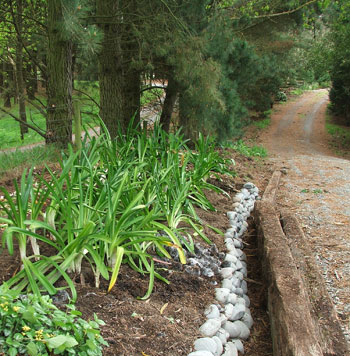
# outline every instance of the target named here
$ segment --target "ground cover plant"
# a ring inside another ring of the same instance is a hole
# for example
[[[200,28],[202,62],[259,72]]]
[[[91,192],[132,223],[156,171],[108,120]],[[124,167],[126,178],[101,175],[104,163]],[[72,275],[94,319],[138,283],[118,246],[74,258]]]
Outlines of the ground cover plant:
[[[327,114],[326,123],[326,129],[330,137],[330,141],[331,145],[337,153],[343,156],[347,157],[349,156],[348,152],[350,145],[350,131],[349,127],[345,123],[344,118],[335,115],[329,110]]]
[[[262,130],[267,128],[267,126],[268,128],[271,122],[271,119],[269,118],[265,118],[265,119],[254,122],[254,124],[258,129]]]
[[[101,336],[99,328],[105,324],[94,315],[94,320],[85,321],[81,317],[81,313],[75,309],[74,305],[66,305],[66,311],[59,310],[52,302],[48,296],[38,297],[31,294],[21,296],[16,292],[7,290],[4,284],[0,289],[0,351],[9,356],[16,356],[19,354],[25,354],[31,356],[47,356],[55,354],[68,355],[89,355],[94,356],[102,355],[102,345],[108,345]]]
[[[42,166],[49,163],[56,162],[58,158],[60,153],[55,147],[51,146],[38,145],[31,148],[20,150],[22,149],[16,149],[15,151],[9,150],[4,152],[0,152],[0,178],[8,174],[9,171],[14,170],[21,172],[24,168],[28,169],[33,166]]]
[[[228,146],[229,147],[238,152],[244,156],[249,157],[257,157],[264,158],[267,156],[267,152],[265,148],[261,146],[255,145],[249,145],[241,139],[233,143],[229,143]]]
[[[200,136],[194,151],[188,149],[180,133],[168,134],[156,126],[151,134],[130,129],[126,135],[120,134],[116,140],[110,140],[107,131],[99,137],[91,137],[84,142],[82,149],[76,152],[71,148],[63,155],[58,172],[47,167],[46,172],[34,181],[32,170],[23,173],[20,185],[15,184],[15,194],[9,194],[5,188],[0,188],[3,195],[0,205],[4,213],[0,220],[5,230],[2,237],[3,246],[13,253],[15,239],[19,246],[22,265],[22,270],[6,282],[8,287],[15,290],[31,292],[38,296],[43,292],[53,295],[63,286],[57,286],[57,280],[64,280],[71,290],[73,302],[76,298],[74,278],[83,279],[82,265],[88,265],[92,269],[96,287],[100,286],[100,277],[109,281],[108,292],[115,286],[122,263],[126,264],[149,279],[148,291],[141,298],[148,298],[152,291],[155,278],[168,282],[155,267],[155,262],[171,258],[169,249],[175,250],[181,262],[186,263],[186,250],[194,251],[193,237],[198,236],[210,243],[203,232],[204,228],[195,211],[196,206],[208,210],[215,210],[204,194],[204,189],[221,190],[207,181],[210,176],[225,173],[233,174],[228,169],[228,162],[217,153],[213,142]],[[42,255],[38,245],[50,246],[51,255]],[[33,255],[27,256],[27,240],[32,242]]]

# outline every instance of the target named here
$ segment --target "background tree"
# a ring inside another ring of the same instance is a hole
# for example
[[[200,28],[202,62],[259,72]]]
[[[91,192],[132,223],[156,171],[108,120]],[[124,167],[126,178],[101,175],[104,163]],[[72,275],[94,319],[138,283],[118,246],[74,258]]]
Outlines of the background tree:
[[[23,141],[24,134],[28,132],[28,128],[25,124],[27,121],[25,99],[24,67],[23,64],[23,41],[24,43],[23,34],[23,10],[23,0],[18,0],[14,3],[10,0],[8,1],[11,14],[12,20],[16,35],[16,50],[14,70],[15,75],[16,87],[16,96],[18,100],[19,106],[20,128],[21,138]]]
[[[5,108],[11,106],[11,96],[15,97],[13,102],[18,103],[18,117],[11,112],[11,116],[20,123],[20,132],[22,140],[29,127],[33,127],[37,130],[44,136],[43,132],[32,125],[28,124],[26,114],[26,107],[27,95],[29,91],[27,83],[30,79],[34,92],[38,83],[34,83],[33,78],[27,74],[27,66],[29,67],[31,62],[34,66],[37,62],[31,58],[30,52],[30,48],[35,48],[37,44],[33,37],[38,33],[38,20],[33,18],[33,12],[34,4],[36,4],[34,13],[36,17],[42,16],[43,10],[43,0],[38,0],[31,2],[20,0],[4,0],[0,6],[0,16],[2,20],[0,27],[0,55],[2,55],[3,81],[4,91],[3,89],[4,105]],[[34,93],[33,91],[30,99],[34,99]],[[36,10],[41,9],[41,11]]]
[[[350,16],[350,1],[344,1],[342,2],[337,2],[333,6],[333,12],[332,16],[334,20],[332,27],[331,37],[333,46],[331,58],[332,60],[331,73],[332,87],[330,93],[330,99],[332,104],[332,108],[335,113],[344,117],[347,125],[350,125],[350,24],[349,20]]]
[[[140,94],[149,88],[145,86],[145,78],[161,79],[167,82],[166,94],[160,120],[165,130],[169,130],[175,106],[179,108],[174,124],[183,127],[184,134],[190,138],[203,131],[221,140],[238,134],[241,126],[246,122],[248,110],[264,111],[269,108],[278,89],[297,75],[287,70],[291,51],[296,48],[295,39],[303,32],[301,25],[307,21],[315,28],[316,24],[304,15],[317,1],[295,0],[286,2],[281,0],[243,1],[177,0],[141,1],[81,0],[48,0],[48,12],[44,1],[7,0],[0,5],[0,14],[10,30],[0,29],[4,41],[3,50],[13,52],[19,41],[22,46],[22,76],[26,83],[26,100],[32,104],[40,99],[35,96],[36,73],[40,73],[47,89],[46,97],[41,100],[47,113],[46,142],[64,145],[71,141],[72,102],[74,75],[89,80],[99,78],[100,98],[94,98],[100,108],[100,114],[113,137],[119,128],[125,131],[133,117],[136,126],[140,117]],[[21,31],[16,31],[19,18],[23,21]],[[3,55],[3,69],[7,66]],[[94,66],[97,58],[99,65]],[[23,12],[20,6],[23,1]]]
[[[56,143],[60,145],[65,145],[71,142],[72,136],[72,88],[73,75],[72,66],[72,42],[66,39],[62,30],[62,24],[64,21],[64,8],[61,0],[48,0],[48,15],[47,19],[48,31],[48,44],[47,61],[48,83],[48,98],[47,102],[48,106],[47,119],[47,143]]]

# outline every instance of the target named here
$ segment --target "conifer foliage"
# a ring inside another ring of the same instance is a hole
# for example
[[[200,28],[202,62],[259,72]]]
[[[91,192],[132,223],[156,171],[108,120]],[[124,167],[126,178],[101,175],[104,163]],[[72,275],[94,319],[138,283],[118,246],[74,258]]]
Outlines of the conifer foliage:
[[[0,7],[0,16],[3,24],[0,28],[1,79],[5,100],[9,95],[9,86],[6,81],[9,55],[1,55],[11,48],[15,51],[16,39],[20,53],[25,53],[23,68],[40,77],[46,90],[47,101],[42,102],[47,124],[46,131],[40,133],[48,143],[56,143],[63,146],[71,141],[72,127],[72,96],[74,88],[74,77],[98,78],[100,94],[98,100],[100,115],[113,138],[120,128],[125,131],[132,119],[136,128],[140,120],[141,105],[140,96],[145,89],[145,79],[163,80],[167,85],[160,121],[167,132],[171,127],[170,122],[182,127],[186,138],[198,137],[200,130],[221,140],[238,134],[247,117],[248,110],[264,111],[269,108],[279,88],[285,80],[283,62],[279,56],[254,40],[255,35],[262,32],[267,35],[279,31],[287,34],[302,24],[303,11],[317,0],[292,0],[287,2],[279,0],[245,1],[221,0],[161,0],[149,1],[137,0],[53,0],[43,1],[5,0]],[[26,87],[26,96],[34,97],[33,86],[28,79]],[[11,10],[21,25],[14,28],[11,21]],[[178,108],[178,114],[174,120],[174,108]],[[20,8],[22,15],[15,12]],[[23,83],[20,88],[24,92]],[[34,10],[39,6],[40,11]]]
[[[350,25],[349,21],[350,11],[350,1],[337,2],[334,5],[334,23],[332,27],[332,40],[333,44],[331,73],[332,87],[330,93],[330,98],[334,112],[339,115],[345,117],[347,125],[350,125]]]

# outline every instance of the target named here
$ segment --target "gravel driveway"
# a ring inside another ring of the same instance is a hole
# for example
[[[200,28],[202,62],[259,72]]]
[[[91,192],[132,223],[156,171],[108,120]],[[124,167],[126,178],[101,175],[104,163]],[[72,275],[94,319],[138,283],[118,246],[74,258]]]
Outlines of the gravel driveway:
[[[278,195],[278,204],[283,208],[287,208],[296,214],[311,245],[324,276],[328,291],[333,300],[347,340],[350,342],[350,161],[335,156],[328,148],[328,139],[325,129],[325,115],[329,93],[325,90],[309,91],[297,99],[278,106],[273,115],[270,128],[260,137],[262,143],[267,149],[275,166],[284,172]]]

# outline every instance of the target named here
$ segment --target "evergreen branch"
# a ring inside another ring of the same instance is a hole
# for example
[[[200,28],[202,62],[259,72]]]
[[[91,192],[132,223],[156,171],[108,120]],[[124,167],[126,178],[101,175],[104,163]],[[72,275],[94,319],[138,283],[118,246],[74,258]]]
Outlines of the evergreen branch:
[[[95,117],[98,117],[98,115],[88,111],[81,111],[81,114],[84,114]]]
[[[171,15],[180,25],[185,31],[186,32],[190,35],[191,35],[191,34],[187,26],[184,24],[183,23],[179,18],[177,18],[169,6],[166,2],[165,0],[160,0],[163,4],[168,10]]]
[[[25,51],[29,57],[44,74],[45,70],[45,69],[31,54],[23,40],[22,33],[19,29],[18,27],[18,23],[15,19],[15,13],[12,5],[12,1],[10,1],[10,12],[13,18],[13,25],[17,34],[17,40],[21,43],[22,47]],[[23,16],[23,14],[20,15]]]
[[[47,116],[47,113],[38,105],[31,100],[30,99],[26,99],[27,103],[28,102],[35,108],[45,117]],[[41,105],[43,105],[41,101],[39,100],[37,101],[39,101]]]
[[[317,2],[317,0],[311,0],[291,10],[286,11],[278,13],[274,13],[262,15],[254,16],[251,18],[256,19],[269,18],[283,16],[292,14],[300,10],[305,7]],[[235,20],[240,20],[240,17],[233,17],[230,19]],[[229,10],[233,8],[231,7],[226,7],[221,9],[225,10]]]
[[[43,33],[27,31],[22,31],[22,34],[29,35],[43,36],[47,37]],[[5,34],[12,35],[16,34],[16,31],[13,31],[5,29],[1,29],[0,32],[0,34]]]
[[[22,17],[23,17],[37,23],[38,24],[45,30],[47,29],[47,26],[43,23],[37,20],[36,19],[23,14],[22,13]],[[7,18],[6,20],[2,20],[3,23],[8,23],[12,25],[15,25],[15,22]],[[11,14],[11,11],[7,11],[7,13]],[[0,17],[2,17],[2,14],[5,13],[4,11],[1,15],[0,13]]]
[[[46,108],[46,105],[37,97],[35,97],[35,100],[38,101],[43,108]],[[31,102],[33,106],[35,107],[35,105],[33,105],[33,102]]]
[[[41,22],[38,20],[30,16],[23,14],[22,16],[25,18],[30,20],[41,26],[44,30],[47,30],[47,26],[42,22]]]
[[[36,132],[42,137],[46,139],[47,137],[47,136],[43,131],[28,123],[22,120],[6,110],[1,107],[0,106],[0,111],[1,111],[12,117],[15,120],[25,126],[31,129]]]
[[[34,55],[33,57],[30,51],[27,47],[23,41],[22,37],[20,40],[22,44],[23,48],[29,57],[32,62],[39,68],[42,73],[45,73],[46,71],[46,65],[39,63],[36,59]]]
[[[41,130],[41,128],[34,122],[31,111],[30,113],[30,119],[33,125],[39,129],[37,130]],[[46,113],[43,114],[45,114],[44,117],[46,117]]]
[[[74,88],[74,92],[75,91],[79,92],[86,96],[100,109],[102,108],[100,106],[95,99],[85,92],[78,89]]]
[[[161,89],[165,90],[166,88],[166,86],[162,86],[154,85],[155,86],[151,86],[143,88],[140,92],[140,94],[144,92],[145,91],[155,89]]]
[[[308,6],[312,4],[317,2],[317,0],[311,0],[306,3],[301,5],[294,9],[287,11],[279,13],[275,13],[267,16],[265,15],[261,15],[255,18],[258,18],[256,19],[267,17],[275,17],[287,15],[292,14],[302,9],[303,8]]]

